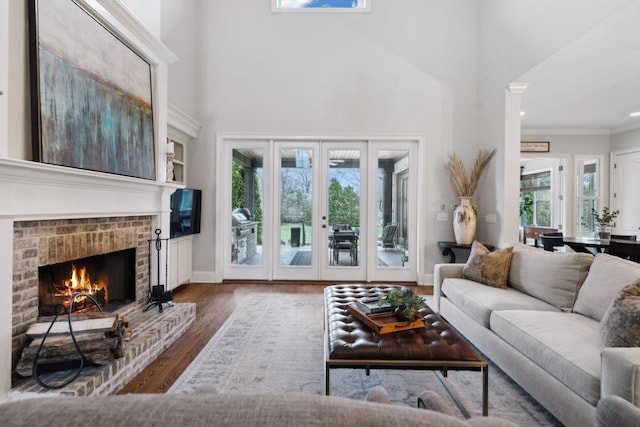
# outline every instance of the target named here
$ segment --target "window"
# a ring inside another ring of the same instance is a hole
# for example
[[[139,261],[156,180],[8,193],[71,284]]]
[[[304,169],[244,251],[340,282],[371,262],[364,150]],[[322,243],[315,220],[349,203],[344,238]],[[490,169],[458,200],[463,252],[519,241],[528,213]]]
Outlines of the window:
[[[285,11],[306,12],[366,12],[370,11],[370,0],[272,0],[272,11],[285,12]]]
[[[576,230],[577,236],[592,236],[595,230],[594,225],[594,220],[592,214],[592,209],[599,210],[599,162],[596,158],[595,159],[579,160],[576,167],[577,176],[576,177]]]
[[[532,225],[544,227],[551,227],[551,170],[546,170],[541,172],[531,173],[522,175],[520,181],[520,209],[521,223],[523,226]]]

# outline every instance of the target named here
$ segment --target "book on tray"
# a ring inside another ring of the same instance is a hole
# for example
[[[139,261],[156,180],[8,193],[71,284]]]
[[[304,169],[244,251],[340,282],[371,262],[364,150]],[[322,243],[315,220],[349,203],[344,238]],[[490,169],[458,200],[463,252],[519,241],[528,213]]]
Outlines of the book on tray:
[[[375,297],[369,297],[360,299],[355,302],[357,308],[362,312],[368,315],[380,314],[385,313],[389,313],[393,311],[393,308],[388,304],[379,305],[379,298]]]

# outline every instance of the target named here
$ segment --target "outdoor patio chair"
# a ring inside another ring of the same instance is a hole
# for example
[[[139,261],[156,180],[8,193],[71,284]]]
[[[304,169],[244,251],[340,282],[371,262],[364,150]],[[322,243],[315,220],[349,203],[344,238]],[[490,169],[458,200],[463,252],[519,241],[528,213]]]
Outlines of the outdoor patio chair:
[[[378,245],[384,248],[396,248],[396,243],[397,225],[388,224],[384,227],[380,238],[378,238]]]

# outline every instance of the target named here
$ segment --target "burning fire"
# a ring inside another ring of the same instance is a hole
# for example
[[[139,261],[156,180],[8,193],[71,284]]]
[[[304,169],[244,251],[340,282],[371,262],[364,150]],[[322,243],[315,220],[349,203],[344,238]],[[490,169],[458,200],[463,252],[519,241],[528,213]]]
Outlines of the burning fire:
[[[108,299],[107,287],[106,283],[96,281],[92,282],[86,267],[76,268],[76,264],[72,264],[71,274],[69,278],[64,280],[63,284],[54,284],[55,290],[54,296],[63,298],[67,297],[62,304],[66,307],[70,307],[72,295],[80,293],[88,294],[94,297],[97,301],[106,303]],[[86,305],[90,300],[84,296],[78,296],[73,304]]]

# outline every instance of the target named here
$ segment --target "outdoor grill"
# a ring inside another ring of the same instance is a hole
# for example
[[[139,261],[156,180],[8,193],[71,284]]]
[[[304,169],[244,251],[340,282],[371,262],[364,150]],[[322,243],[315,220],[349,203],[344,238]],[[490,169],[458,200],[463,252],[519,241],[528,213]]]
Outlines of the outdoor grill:
[[[242,263],[248,258],[255,255],[257,247],[257,223],[250,220],[250,213],[247,209],[239,208],[232,212],[232,262]]]

